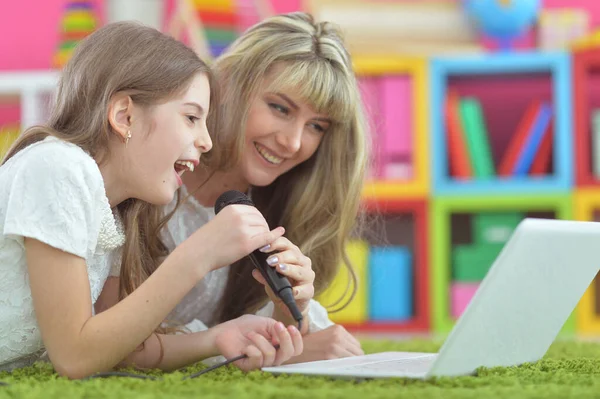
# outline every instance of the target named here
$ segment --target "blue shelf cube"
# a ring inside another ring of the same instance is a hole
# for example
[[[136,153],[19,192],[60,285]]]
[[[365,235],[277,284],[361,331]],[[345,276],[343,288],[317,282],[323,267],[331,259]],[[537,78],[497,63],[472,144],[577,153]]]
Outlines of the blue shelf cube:
[[[559,193],[571,190],[574,184],[573,171],[572,95],[571,84],[571,60],[569,54],[558,52],[554,53],[532,52],[515,52],[454,57],[450,58],[436,58],[432,60],[430,71],[431,108],[430,117],[430,125],[432,130],[431,151],[432,190],[435,195],[504,194],[528,194]],[[553,173],[546,176],[496,177],[479,181],[474,177],[469,180],[458,180],[450,176],[448,168],[448,156],[444,113],[445,101],[448,89],[449,79],[476,77],[485,79],[497,75],[506,76],[549,73],[550,80],[553,112],[553,124],[554,128],[552,161]]]

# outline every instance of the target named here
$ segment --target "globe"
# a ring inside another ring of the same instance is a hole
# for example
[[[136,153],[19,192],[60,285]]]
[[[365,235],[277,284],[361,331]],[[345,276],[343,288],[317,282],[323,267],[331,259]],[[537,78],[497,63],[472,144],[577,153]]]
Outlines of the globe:
[[[497,40],[502,48],[510,48],[513,41],[526,33],[536,20],[541,7],[541,0],[463,0],[463,5],[466,13],[474,21],[481,32],[492,39]]]

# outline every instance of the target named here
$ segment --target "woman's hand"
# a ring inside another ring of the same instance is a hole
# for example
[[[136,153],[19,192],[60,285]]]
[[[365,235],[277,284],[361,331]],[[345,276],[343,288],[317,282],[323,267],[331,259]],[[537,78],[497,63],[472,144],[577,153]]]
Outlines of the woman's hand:
[[[245,315],[235,319],[218,325],[213,328],[215,335],[215,344],[221,354],[228,359],[244,354],[249,356],[233,363],[244,371],[248,371],[264,367],[280,365],[294,356],[299,356],[303,349],[303,341],[300,333],[294,325],[286,328],[283,324],[272,319],[253,315]],[[279,349],[275,349],[275,345],[279,345]]]
[[[345,328],[339,325],[334,325],[326,329],[309,334],[304,336],[304,349],[301,355],[291,358],[286,364],[323,360],[328,360],[354,356],[365,355],[358,340],[345,330]]]
[[[312,263],[310,259],[301,252],[299,248],[284,237],[280,237],[265,248],[261,248],[262,252],[269,253],[268,263],[280,273],[288,278],[293,288],[294,297],[298,306],[304,317],[303,324],[308,328],[308,309],[310,301],[314,295],[314,286],[315,274],[312,268]],[[292,324],[294,322],[287,307],[272,291],[259,271],[255,269],[252,273],[254,278],[264,286],[269,297],[276,306],[273,317],[288,324]]]

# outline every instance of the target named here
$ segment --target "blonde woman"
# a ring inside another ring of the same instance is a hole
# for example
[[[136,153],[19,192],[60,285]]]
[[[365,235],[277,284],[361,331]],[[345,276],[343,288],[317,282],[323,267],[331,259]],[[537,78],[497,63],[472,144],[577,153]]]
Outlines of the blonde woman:
[[[61,77],[55,106],[47,125],[25,130],[0,165],[0,370],[11,370],[48,357],[59,374],[76,379],[113,368],[142,343],[155,349],[153,357],[136,358],[138,366],[173,369],[219,354],[229,357],[244,354],[249,357],[236,363],[242,370],[280,363],[302,352],[302,339],[298,331],[269,319],[249,315],[187,337],[185,344],[154,332],[177,303],[207,274],[271,242],[283,234],[281,227],[270,231],[264,218],[250,207],[230,207],[168,255],[154,238],[162,205],[170,203],[181,184],[181,173],[199,162],[200,156],[213,147],[205,122],[211,106],[211,72],[192,50],[158,31],[126,21],[101,28],[79,44]],[[112,308],[96,315],[92,309],[109,275],[121,275],[119,288],[125,299]],[[120,252],[122,261],[111,264],[107,260]],[[272,341],[280,343],[280,349],[275,351]],[[234,223],[239,229],[227,228]]]
[[[166,211],[175,210],[162,236],[168,248],[173,250],[215,217],[213,207],[218,196],[227,190],[234,189],[248,193],[270,226],[284,226],[287,238],[280,238],[263,250],[271,253],[272,264],[294,284],[297,302],[303,312],[304,352],[295,362],[363,354],[359,342],[341,327],[332,324],[324,307],[311,298],[328,287],[341,263],[350,268],[351,264],[343,249],[356,222],[368,152],[364,118],[351,60],[335,27],[327,22],[316,23],[308,14],[294,13],[270,18],[249,29],[214,64],[220,87],[222,123],[215,130],[215,150],[204,157],[206,165],[184,175],[181,193],[182,203],[173,202]],[[258,282],[265,283],[246,258],[224,268],[209,273],[183,300],[169,316],[170,321],[187,325],[190,330],[198,331],[249,313],[272,317],[288,325],[294,323],[286,309]],[[105,290],[115,292],[117,281],[108,282]]]

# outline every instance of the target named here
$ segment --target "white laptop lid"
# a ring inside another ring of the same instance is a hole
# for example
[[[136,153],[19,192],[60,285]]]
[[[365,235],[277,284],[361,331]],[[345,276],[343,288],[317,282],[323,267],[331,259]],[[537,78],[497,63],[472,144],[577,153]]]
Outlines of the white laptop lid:
[[[600,223],[567,221],[544,219],[525,219],[519,225],[485,277],[476,293],[440,350],[439,356],[429,372],[428,376],[449,376],[467,374],[479,367],[510,366],[539,360],[546,352],[599,270],[600,260]]]

